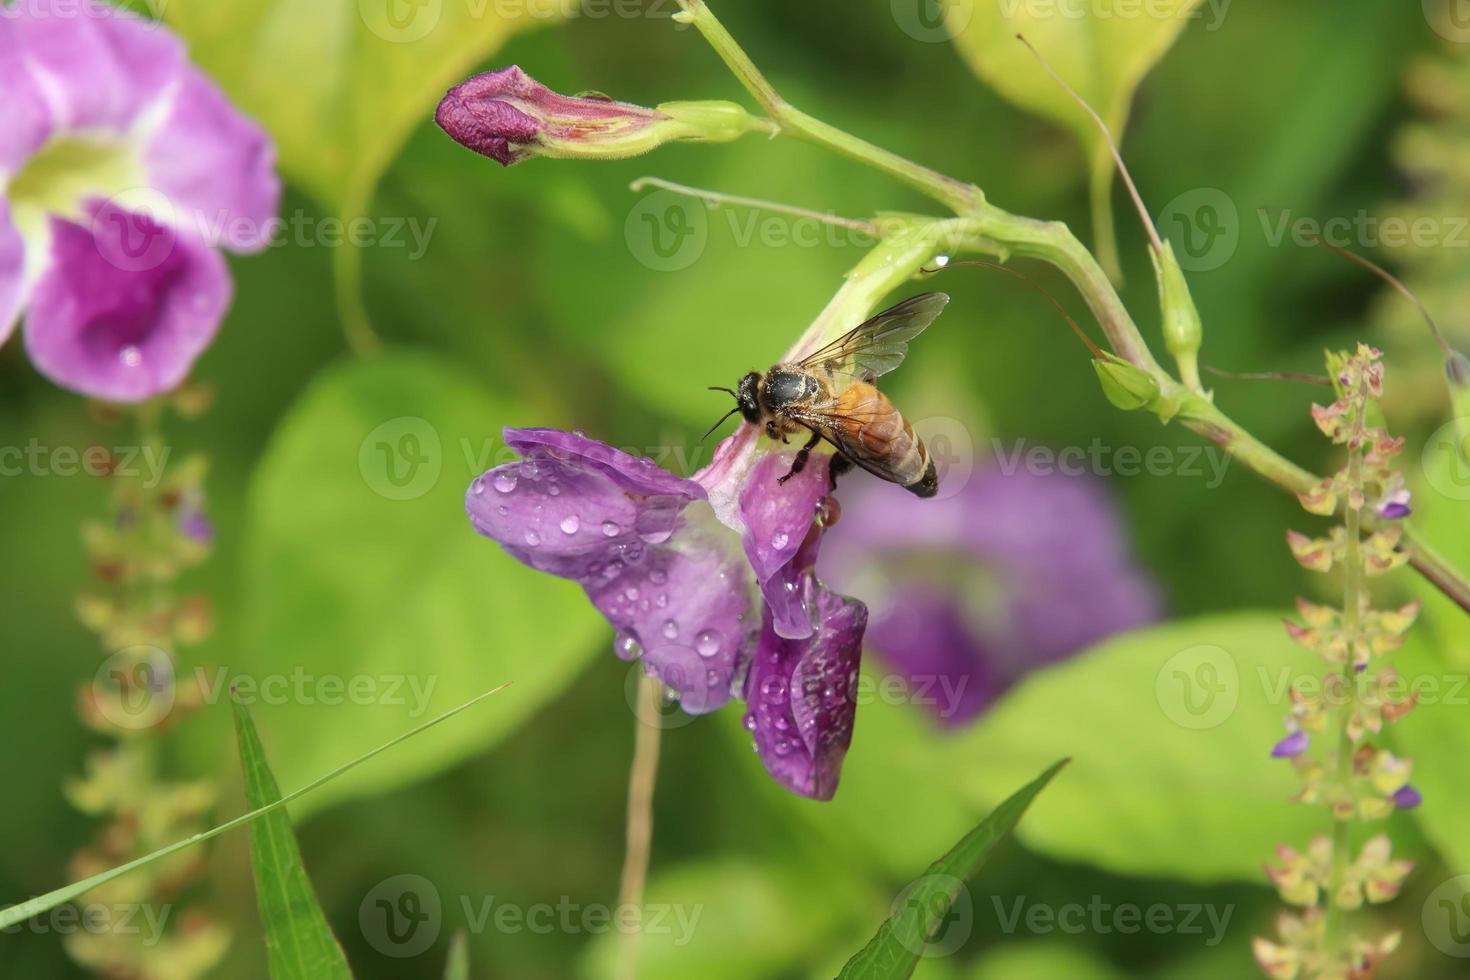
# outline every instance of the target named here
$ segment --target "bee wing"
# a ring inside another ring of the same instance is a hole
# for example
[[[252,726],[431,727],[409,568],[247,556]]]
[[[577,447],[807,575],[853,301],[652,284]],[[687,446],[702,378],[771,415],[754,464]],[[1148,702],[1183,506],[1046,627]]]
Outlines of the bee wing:
[[[906,355],[908,343],[930,325],[942,311],[949,300],[948,294],[934,292],[912,297],[874,316],[847,334],[799,362],[801,368],[828,377],[841,376],[870,383],[899,366]]]
[[[878,422],[878,412],[866,410],[839,411],[838,400],[833,398],[823,402],[786,410],[787,417],[815,432],[838,449],[844,455],[862,468],[887,481],[901,484],[905,483],[904,477],[893,468],[893,462],[869,451],[857,434]],[[903,423],[896,413],[888,417]]]

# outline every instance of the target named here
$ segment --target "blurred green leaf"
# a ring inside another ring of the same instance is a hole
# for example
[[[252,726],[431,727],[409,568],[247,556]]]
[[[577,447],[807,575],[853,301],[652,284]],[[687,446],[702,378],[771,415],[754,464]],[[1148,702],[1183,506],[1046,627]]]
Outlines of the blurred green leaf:
[[[172,0],[163,7],[167,20],[189,41],[193,58],[209,71],[244,109],[262,122],[277,140],[284,172],[342,215],[356,215],[413,128],[430,116],[438,99],[518,30],[555,22],[571,5],[554,0],[526,0],[514,4],[379,0]]]
[[[944,922],[959,891],[977,873],[997,843],[1012,832],[1032,802],[1067,763],[1065,759],[1056,763],[994,810],[906,890],[896,911],[885,921],[871,941],[846,964],[837,980],[903,980],[910,977],[922,956],[926,942]]]
[[[958,49],[975,73],[1011,102],[1073,130],[1082,142],[1089,160],[1093,204],[1095,249],[1111,274],[1119,269],[1110,200],[1115,162],[1095,122],[1046,71],[1015,35],[1022,33],[1066,82],[1098,112],[1119,144],[1127,124],[1133,96],[1148,71],[1165,55],[1198,7],[1201,0],[1168,0],[1144,5],[1124,0],[1102,0],[1070,10],[1059,4],[1006,3],[947,0],[946,21]]]
[[[326,980],[352,977],[346,957],[332,932],[304,868],[288,812],[280,808],[253,823],[250,830],[252,862],[259,912],[264,932],[272,980]],[[235,703],[234,716],[247,803],[255,810],[280,801],[281,795],[247,708]]]
[[[1056,980],[1063,977],[1069,980],[1120,980],[1127,975],[1115,969],[1096,954],[1079,945],[1053,941],[1031,941],[1003,946],[982,957],[968,976],[970,980]]]
[[[502,424],[528,421],[433,356],[398,352],[325,371],[286,414],[249,485],[244,580],[244,638],[234,669],[272,710],[269,728],[294,750],[276,763],[282,779],[297,782],[360,745],[373,743],[422,714],[434,699],[458,699],[498,681],[516,681],[501,709],[395,755],[394,760],[312,797],[309,808],[421,779],[497,742],[564,688],[595,650],[600,620],[577,586],[531,571],[474,532],[464,514],[464,496],[474,475],[511,457],[498,438]]]
[[[1414,813],[1426,836],[1458,872],[1470,874],[1470,841],[1465,832],[1465,814],[1470,812],[1470,782],[1464,778],[1464,762],[1470,752],[1470,617],[1431,585],[1405,572],[1403,577],[1425,603],[1419,620],[1407,635],[1405,646],[1388,658],[1405,680],[1420,691],[1420,705],[1391,729],[1399,749],[1414,760],[1412,783],[1424,795],[1424,802]],[[1470,568],[1470,522],[1465,521],[1470,493],[1470,469],[1454,455],[1457,442],[1446,425],[1432,437],[1423,454],[1424,467],[1414,485],[1415,529],[1458,569]],[[1375,605],[1386,605],[1393,600],[1379,596]]]
[[[1024,843],[1059,859],[1087,861],[1118,873],[1161,875],[1202,882],[1224,879],[1259,880],[1261,864],[1280,840],[1306,840],[1323,827],[1321,811],[1288,802],[1300,786],[1290,767],[1269,757],[1271,746],[1283,736],[1289,685],[1300,677],[1321,674],[1315,657],[1287,639],[1277,615],[1245,613],[1183,621],[1118,637],[1064,663],[1034,674],[969,731],[941,747],[956,783],[980,806],[999,799],[1020,779],[1060,753],[1076,758],[1068,779],[1044,796],[1018,834]]]
[[[855,913],[854,904],[862,893],[849,882],[825,889],[821,901],[811,901],[811,883],[816,877],[797,867],[766,865],[743,859],[684,864],[653,878],[646,892],[637,973],[639,980],[733,980],[784,975],[826,944]],[[614,975],[620,935],[615,929],[595,939],[582,960],[580,975],[588,980],[610,980]]]

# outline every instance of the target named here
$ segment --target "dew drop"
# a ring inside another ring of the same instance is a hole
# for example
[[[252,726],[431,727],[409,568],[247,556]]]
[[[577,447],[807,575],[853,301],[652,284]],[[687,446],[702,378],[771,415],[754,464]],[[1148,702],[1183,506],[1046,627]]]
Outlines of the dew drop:
[[[508,507],[503,504],[498,506],[497,510],[500,516],[504,516],[508,515]]]
[[[668,577],[666,572],[660,569],[656,569],[649,573],[650,582],[655,585],[661,585],[667,582]]]
[[[772,548],[777,551],[784,549],[788,546],[790,539],[789,535],[784,532],[777,532],[772,538],[770,543]]]
[[[666,620],[662,628],[662,633],[664,637],[670,640],[675,640],[678,636],[679,632],[677,624],[672,620]]]
[[[561,487],[557,484],[553,483],[548,485],[547,492],[551,497],[559,496],[561,492]]]
[[[561,530],[564,534],[571,535],[575,534],[580,528],[580,522],[577,516],[573,515],[568,515],[562,519],[559,526]]]
[[[142,356],[140,348],[135,345],[127,345],[122,348],[119,354],[119,358],[124,365],[128,367],[137,367],[141,364]]]
[[[533,530],[526,530],[524,533],[524,539],[527,545],[534,547],[540,544],[541,539],[538,533]]]
[[[658,608],[667,608],[669,601],[667,593],[659,593],[655,598],[655,603]]]
[[[712,688],[718,686],[720,680],[720,676],[719,672],[713,669],[709,669],[706,674],[706,682],[707,686]]]
[[[624,593],[627,599],[631,600],[635,600],[639,598],[640,592],[638,588],[633,586],[629,586]]]
[[[617,536],[620,532],[619,526],[614,521],[607,521],[602,524],[602,533],[609,538]]]
[[[706,658],[715,656],[719,651],[722,639],[721,633],[712,629],[707,629],[700,632],[696,638],[696,650],[699,655]]]
[[[478,496],[482,495],[484,491],[484,482],[483,477],[477,477],[472,481],[471,488],[473,495]]]
[[[642,654],[642,647],[635,632],[625,629],[619,629],[615,635],[614,640],[614,652],[620,659],[632,661]]]
[[[767,700],[777,701],[784,697],[787,691],[786,681],[780,677],[769,677],[762,683],[761,690]]]
[[[754,712],[747,712],[742,719],[742,724],[745,729],[752,732],[755,730],[757,723]]]
[[[791,751],[792,747],[791,743],[788,739],[782,738],[776,741],[774,747],[775,753],[780,756],[788,755]]]
[[[775,728],[779,731],[784,732],[789,729],[790,724],[784,716],[779,716],[775,719],[774,724]]]
[[[509,493],[515,490],[517,483],[517,478],[512,474],[508,472],[500,472],[494,478],[493,483],[496,490],[501,493]]]

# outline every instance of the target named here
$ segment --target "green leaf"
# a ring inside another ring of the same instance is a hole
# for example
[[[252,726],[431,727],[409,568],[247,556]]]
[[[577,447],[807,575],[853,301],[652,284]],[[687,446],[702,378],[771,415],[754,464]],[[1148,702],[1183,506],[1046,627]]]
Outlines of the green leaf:
[[[436,726],[504,689],[508,685],[502,684],[389,740],[320,776],[298,789],[275,801],[206,831],[181,840],[142,857],[15,905],[0,909],[0,932],[63,904],[75,901],[92,890],[143,867],[268,815],[328,784],[365,762],[431,728]]]
[[[328,924],[305,871],[288,812],[279,809],[254,822],[250,829],[252,862],[260,916],[264,929],[271,980],[317,980],[323,978],[351,978],[352,974],[341,947]],[[247,803],[257,809],[280,801],[281,795],[247,708],[235,703],[234,716]]]
[[[638,949],[638,980],[728,980],[787,975],[815,950],[823,948],[856,913],[855,901],[866,893],[854,879],[834,881],[828,868],[819,872],[807,865],[774,865],[745,859],[688,863],[655,876],[650,882],[643,903],[645,918]],[[578,973],[587,980],[609,980],[617,975],[616,964],[621,936],[615,928],[589,944]],[[822,901],[810,901],[811,881],[828,882]]]
[[[964,882],[973,878],[997,843],[1012,832],[1031,803],[1068,761],[1062,759],[1006,800],[913,883],[896,903],[897,909],[879,929],[875,937],[846,964],[837,980],[904,980],[912,975],[930,938],[945,921],[958,894],[965,888]]]
[[[502,425],[530,421],[485,393],[473,381],[431,356],[398,352],[330,369],[316,379],[279,425],[248,488],[244,578],[244,627],[234,674],[244,677],[271,712],[268,728],[294,751],[277,761],[278,775],[289,784],[323,768],[327,761],[398,730],[440,698],[458,699],[504,677],[517,681],[506,709],[415,745],[380,767],[312,797],[310,810],[353,795],[384,790],[422,779],[496,743],[563,689],[600,647],[601,620],[576,585],[530,570],[475,533],[464,514],[464,496],[475,475],[514,456],[499,441]]]
[[[1077,944],[1037,940],[1003,945],[990,952],[976,963],[968,980],[1056,980],[1061,977],[1070,980],[1121,980],[1126,975],[1112,967],[1096,953]]]
[[[470,980],[470,967],[466,934],[462,931],[457,931],[452,938],[445,973],[445,980]]]
[[[946,21],[959,51],[975,73],[1011,102],[1073,130],[1082,142],[1090,164],[1095,247],[1109,273],[1117,273],[1118,263],[1112,221],[1111,192],[1115,163],[1105,140],[1086,111],[1071,98],[1015,36],[1022,33],[1066,82],[1098,112],[1119,144],[1128,119],[1132,99],[1145,74],[1162,58],[1199,8],[1200,0],[1171,0],[1142,4],[1126,0],[1098,0],[1072,8],[1065,4],[1006,3],[993,0],[946,0]]]
[[[976,806],[988,806],[1047,761],[1067,753],[1076,759],[1068,779],[1043,798],[1018,834],[1025,844],[1058,859],[1090,862],[1117,873],[1170,876],[1192,881],[1260,880],[1260,868],[1280,841],[1304,841],[1324,828],[1322,811],[1288,802],[1300,785],[1289,765],[1269,757],[1271,746],[1283,736],[1289,685],[1300,677],[1321,675],[1320,662],[1288,639],[1276,614],[1247,613],[1193,619],[1120,636],[1068,661],[1032,675],[973,728],[940,747],[955,782]]]
[[[402,3],[377,0],[172,0],[163,8],[168,21],[189,41],[192,57],[211,73],[243,109],[259,119],[276,138],[284,172],[341,215],[354,216],[365,206],[372,189],[414,128],[429,118],[439,98],[518,31],[555,22],[571,6],[554,0],[527,0],[512,4],[431,0]]]

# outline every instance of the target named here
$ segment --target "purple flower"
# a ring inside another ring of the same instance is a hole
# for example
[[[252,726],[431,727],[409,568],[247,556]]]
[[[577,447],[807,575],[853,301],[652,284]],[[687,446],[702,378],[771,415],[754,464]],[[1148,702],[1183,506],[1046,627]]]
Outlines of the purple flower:
[[[1397,487],[1381,500],[1377,509],[1377,513],[1380,518],[1387,520],[1398,520],[1409,516],[1412,512],[1410,505],[1411,493],[1406,487]]]
[[[751,702],[756,744],[768,769],[783,785],[805,796],[830,799],[851,734],[855,704],[852,693],[866,613],[861,604],[829,592],[813,576],[828,491],[828,456],[815,454],[802,472],[783,485],[776,481],[790,467],[791,454],[747,454],[753,439],[743,432],[721,444],[716,464],[690,481],[668,473],[648,459],[629,455],[581,435],[546,429],[506,429],[505,440],[524,458],[491,470],[473,481],[465,502],[473,526],[528,566],[578,582],[615,631],[614,650],[625,659],[640,658],[649,674],[663,681],[692,715],[713,711],[737,696],[756,699],[752,686],[771,692],[779,681],[781,696]],[[737,503],[732,513],[739,535],[716,516],[711,492]]]
[[[1416,808],[1422,804],[1423,800],[1422,794],[1411,785],[1406,784],[1395,792],[1392,796],[1392,800],[1399,809],[1411,809]]]
[[[729,141],[747,132],[756,124],[739,105],[725,102],[674,102],[652,109],[596,95],[566,96],[552,91],[514,66],[470,78],[448,92],[436,111],[436,123],[455,141],[508,167],[530,156],[613,159],[641,154],[672,140]]]
[[[944,726],[960,726],[974,719],[1027,672],[1062,659],[1117,632],[1147,624],[1159,616],[1159,603],[1153,583],[1132,564],[1118,517],[1100,484],[1089,478],[1004,473],[994,469],[981,471],[935,500],[917,501],[899,488],[855,474],[840,533],[823,556],[822,572],[839,588],[886,599],[873,612],[867,641],[909,685]]]
[[[1298,730],[1291,733],[1276,744],[1271,751],[1271,758],[1293,758],[1301,755],[1306,752],[1310,744],[1310,738],[1305,731]]]
[[[26,349],[38,370],[62,386],[92,397],[124,402],[140,401],[176,387],[212,340],[233,296],[229,272],[214,243],[244,253],[267,245],[281,194],[273,147],[261,129],[237,112],[210,81],[187,61],[181,42],[164,28],[93,0],[30,0],[0,13],[0,228],[0,343],[7,338],[24,312]]]

